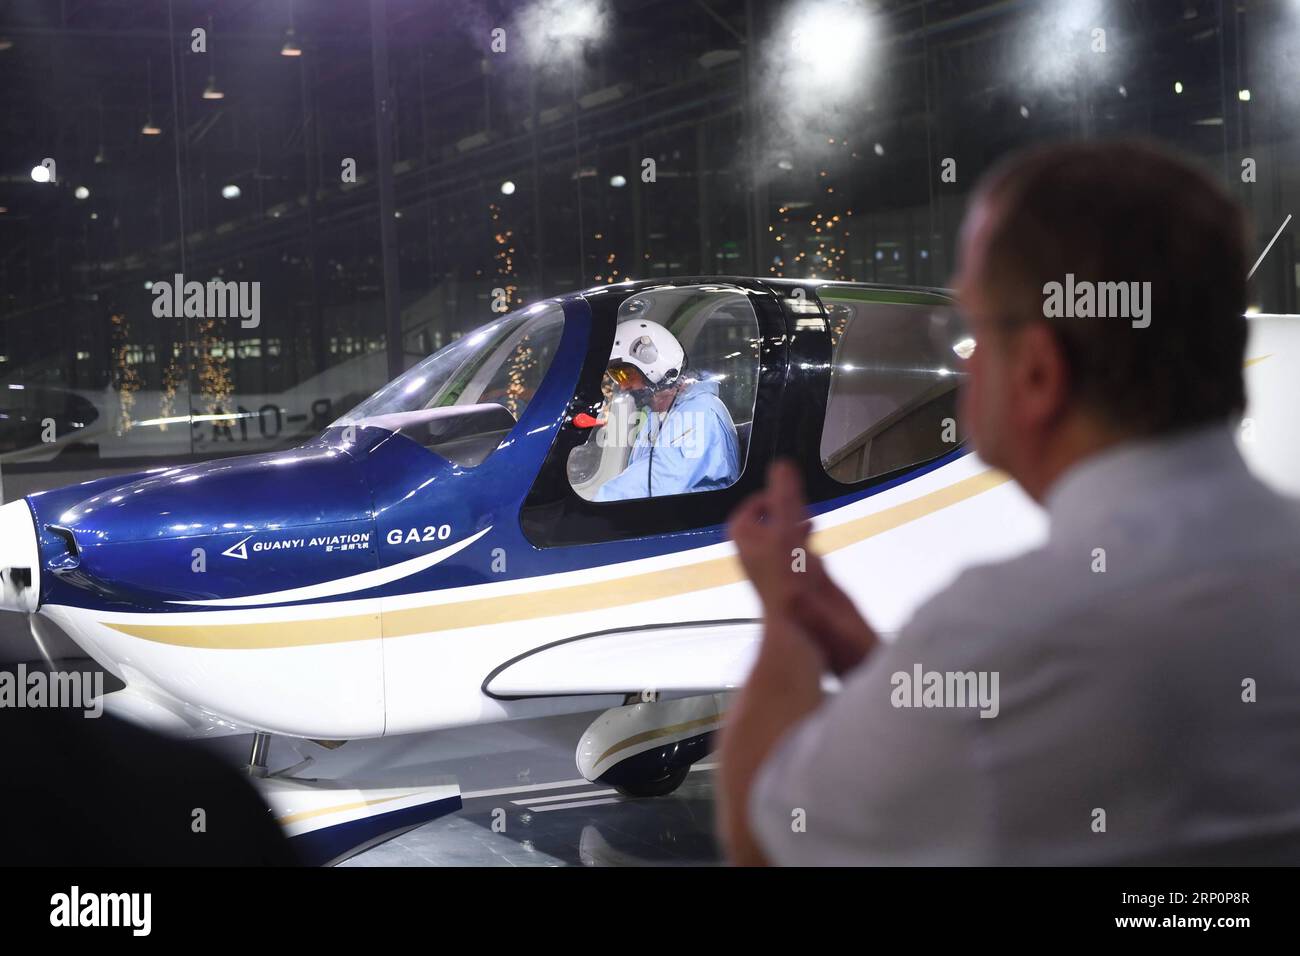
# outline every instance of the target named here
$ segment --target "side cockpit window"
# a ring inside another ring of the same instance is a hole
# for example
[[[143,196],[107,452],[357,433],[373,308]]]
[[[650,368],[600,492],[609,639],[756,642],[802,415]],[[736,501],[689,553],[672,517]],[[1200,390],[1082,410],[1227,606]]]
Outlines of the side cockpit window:
[[[957,392],[975,343],[963,330],[956,312],[941,297],[919,294],[906,296],[913,301],[896,301],[901,295],[830,287],[817,292],[827,310],[833,346],[833,361],[826,414],[820,446],[823,466],[831,478],[848,485],[929,461],[957,448],[965,436],[957,418]]]
[[[704,492],[728,487],[740,477],[746,460],[757,391],[760,335],[757,316],[747,295],[735,287],[717,285],[648,289],[625,300],[619,308],[615,337],[603,385],[605,402],[584,420],[590,429],[588,440],[571,451],[567,464],[569,481],[580,496],[596,503]]]

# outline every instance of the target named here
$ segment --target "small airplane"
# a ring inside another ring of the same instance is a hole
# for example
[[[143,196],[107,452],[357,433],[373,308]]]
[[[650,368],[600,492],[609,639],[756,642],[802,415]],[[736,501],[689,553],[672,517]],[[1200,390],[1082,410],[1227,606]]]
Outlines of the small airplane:
[[[501,317],[424,359],[298,448],[85,481],[0,506],[0,609],[28,614],[36,638],[60,629],[124,686],[104,696],[106,710],[188,738],[253,733],[249,766],[278,818],[309,859],[328,863],[460,806],[458,784],[446,779],[385,788],[303,777],[300,765],[271,773],[265,763],[270,735],[338,743],[564,713],[601,712],[575,744],[581,775],[640,798],[670,793],[711,749],[731,691],[744,682],[760,637],[761,611],[724,531],[729,512],[763,484],[771,460],[791,457],[800,469],[814,518],[812,543],[883,635],[897,630],[917,605],[969,564],[1010,556],[1043,539],[1044,517],[1013,483],[971,454],[957,413],[956,394],[975,344],[945,291],[843,282],[707,277],[604,285],[535,304]],[[705,390],[734,464],[701,488],[661,484],[651,449],[645,493],[633,480],[611,501],[600,490],[632,469],[662,413],[613,381],[611,359],[626,327],[665,329],[681,350],[671,381]],[[1261,474],[1300,492],[1300,442],[1290,436],[1291,357],[1300,354],[1300,318],[1254,315],[1247,373],[1252,395],[1241,445]]]

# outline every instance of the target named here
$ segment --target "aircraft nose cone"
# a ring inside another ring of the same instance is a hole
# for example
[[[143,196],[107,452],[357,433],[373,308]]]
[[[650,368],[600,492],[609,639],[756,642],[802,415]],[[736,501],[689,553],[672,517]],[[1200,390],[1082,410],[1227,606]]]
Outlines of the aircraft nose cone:
[[[30,613],[36,610],[39,599],[39,556],[36,531],[33,517],[25,499],[0,505],[0,610]]]

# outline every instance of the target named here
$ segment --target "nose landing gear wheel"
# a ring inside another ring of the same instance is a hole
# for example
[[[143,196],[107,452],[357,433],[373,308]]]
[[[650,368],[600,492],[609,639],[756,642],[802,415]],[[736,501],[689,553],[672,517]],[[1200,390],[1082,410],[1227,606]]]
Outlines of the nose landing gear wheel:
[[[642,798],[665,796],[680,788],[691,767],[711,754],[726,702],[726,694],[712,694],[662,700],[644,693],[630,696],[624,704],[602,712],[583,733],[576,748],[575,764],[585,780],[610,788],[627,797]]]
[[[670,771],[660,778],[646,781],[615,783],[610,784],[616,791],[625,796],[635,798],[644,798],[664,796],[673,792],[682,784],[691,768],[687,765]]]

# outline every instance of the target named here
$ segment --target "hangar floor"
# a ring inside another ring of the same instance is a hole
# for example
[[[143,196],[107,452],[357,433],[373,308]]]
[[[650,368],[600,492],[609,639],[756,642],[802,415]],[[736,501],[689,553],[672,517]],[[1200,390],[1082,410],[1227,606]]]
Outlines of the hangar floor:
[[[714,865],[719,861],[712,833],[712,782],[710,770],[698,768],[673,795],[647,800],[629,800],[612,791],[576,780],[540,785],[548,790],[510,788],[504,793],[494,791],[466,794],[465,805],[461,812],[431,823],[348,860],[342,866],[645,866]],[[506,808],[504,831],[495,833],[492,828],[497,806]]]
[[[581,734],[597,714],[593,712],[442,731],[434,734],[350,742],[332,750],[304,741],[272,740],[269,765],[273,771],[311,755],[313,762],[301,775],[355,778],[396,785],[439,775],[454,775],[461,785],[464,808],[351,858],[343,866],[525,866],[716,865],[720,858],[713,830],[713,763],[698,764],[677,792],[662,798],[630,799],[579,778],[572,755]],[[213,742],[234,764],[246,760],[250,737],[235,737]]]

